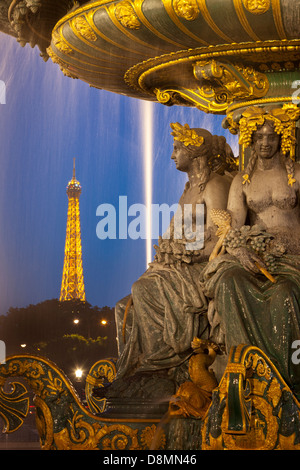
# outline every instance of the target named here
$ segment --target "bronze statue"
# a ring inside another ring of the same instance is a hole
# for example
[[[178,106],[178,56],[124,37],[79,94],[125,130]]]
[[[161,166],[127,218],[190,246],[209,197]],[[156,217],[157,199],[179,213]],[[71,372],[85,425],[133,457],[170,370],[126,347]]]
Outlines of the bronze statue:
[[[237,173],[232,183],[229,196],[227,209],[231,217],[231,229],[222,243],[228,253],[222,254],[211,261],[204,272],[206,294],[213,299],[214,308],[220,324],[228,352],[230,348],[239,344],[246,344],[258,347],[268,355],[293,391],[296,395],[300,393],[300,367],[292,362],[293,342],[300,339],[300,209],[299,205],[300,191],[300,165],[291,159],[283,144],[287,133],[280,132],[276,113],[258,112],[256,124],[249,134],[249,121],[256,122],[250,110],[243,119],[248,121],[248,138],[252,138],[251,144],[252,152],[246,171]]]
[[[224,174],[227,168],[231,169],[235,162],[232,152],[224,137],[211,135],[206,129],[190,129],[188,125],[182,126],[177,123],[172,125],[174,140],[174,148],[172,156],[178,170],[188,173],[188,180],[178,206],[183,222],[187,205],[193,208],[193,224],[196,224],[196,206],[203,206],[205,210],[204,246],[200,248],[195,244],[193,250],[187,249],[187,237],[176,237],[179,228],[175,214],[166,235],[159,240],[154,261],[143,275],[133,284],[131,296],[120,301],[116,307],[116,321],[118,334],[119,354],[116,379],[113,384],[115,389],[120,380],[143,374],[162,373],[159,383],[153,386],[153,394],[160,394],[159,388],[169,379],[173,385],[168,389],[167,394],[173,394],[180,383],[187,378],[188,363],[187,358],[192,354],[191,343],[194,337],[201,335],[208,325],[206,315],[208,304],[199,280],[203,269],[206,265],[211,251],[216,243],[215,229],[209,214],[211,208],[225,209],[232,176]],[[122,391],[122,396],[131,393],[127,386]],[[147,394],[152,392],[147,384]]]

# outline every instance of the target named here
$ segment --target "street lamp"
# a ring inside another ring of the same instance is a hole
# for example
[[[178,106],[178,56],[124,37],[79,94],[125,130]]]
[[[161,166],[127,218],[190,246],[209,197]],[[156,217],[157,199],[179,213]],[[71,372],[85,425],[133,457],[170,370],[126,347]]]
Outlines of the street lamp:
[[[75,376],[78,382],[79,381],[80,383],[83,373],[82,369],[79,369],[79,368],[75,370]]]

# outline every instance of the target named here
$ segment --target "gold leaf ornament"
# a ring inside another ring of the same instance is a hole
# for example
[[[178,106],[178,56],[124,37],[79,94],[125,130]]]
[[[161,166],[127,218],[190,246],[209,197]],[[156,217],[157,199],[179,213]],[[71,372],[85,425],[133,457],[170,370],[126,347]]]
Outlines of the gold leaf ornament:
[[[251,184],[250,183],[250,179],[248,174],[244,174],[243,176],[243,180],[244,180],[242,184],[245,185],[247,183]]]
[[[287,104],[281,108],[277,108],[271,111],[270,119],[274,122],[274,126],[275,130],[281,137],[281,149],[284,154],[290,152],[292,153],[291,157],[293,158],[293,150],[295,146],[296,142],[295,129],[295,122],[299,119],[300,115],[300,109],[296,105],[292,104]]]
[[[223,241],[224,241],[228,233],[231,228],[231,220],[232,222],[231,214],[225,210],[217,209],[212,209],[210,213],[211,218],[214,224],[218,226],[218,230],[217,230],[216,234],[219,238],[217,243],[210,256],[209,261],[211,261],[216,258],[221,254],[225,252],[223,245]]]
[[[174,0],[173,5],[175,12],[178,16],[183,18],[188,21],[192,21],[196,19],[198,16],[200,11],[197,3],[196,0]]]
[[[56,30],[52,32],[52,40],[55,47],[61,52],[65,54],[72,54],[73,52],[72,48],[68,45],[61,33],[60,31]]]
[[[243,0],[243,4],[246,10],[253,14],[260,15],[266,13],[270,8],[270,0]]]
[[[294,183],[296,183],[296,179],[295,178],[294,179],[292,174],[288,174],[288,185],[293,186]]]
[[[75,17],[73,21],[73,25],[77,32],[86,39],[93,42],[97,40],[97,36],[96,35],[84,16],[78,16],[80,17]]]
[[[116,5],[115,10],[115,15],[119,22],[126,28],[135,30],[139,29],[141,25],[130,1],[128,0],[124,0],[122,1]]]
[[[269,113],[266,109],[253,106],[248,108],[243,114],[239,124],[240,128],[240,134],[239,143],[245,147],[251,146],[252,140],[252,135],[259,127],[264,125],[266,121],[271,121],[274,125],[274,129],[277,134],[281,136],[281,149],[284,154],[290,153],[291,158],[293,159],[295,145],[296,141],[295,132],[296,121],[300,119],[300,110],[296,104],[287,104],[282,107],[273,109]]]
[[[194,146],[199,147],[204,143],[204,139],[201,135],[200,137],[195,130],[190,128],[188,124],[186,124],[183,126],[179,123],[171,123],[170,125],[173,131],[171,134],[174,138],[174,140],[176,140],[180,142],[185,146],[193,145]]]
[[[239,141],[240,145],[244,145],[246,147],[250,146],[252,142],[252,137],[253,133],[257,130],[257,128],[263,125],[265,121],[264,112],[263,108],[253,107],[249,107],[243,114],[239,124],[240,126],[240,137]]]

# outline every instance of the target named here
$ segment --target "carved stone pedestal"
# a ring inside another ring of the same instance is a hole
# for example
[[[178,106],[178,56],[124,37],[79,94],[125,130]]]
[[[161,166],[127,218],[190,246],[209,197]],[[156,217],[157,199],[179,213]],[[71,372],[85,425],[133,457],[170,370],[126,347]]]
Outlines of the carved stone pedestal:
[[[232,349],[227,367],[219,384],[213,392],[211,405],[203,418],[183,417],[170,416],[158,403],[156,408],[146,403],[128,401],[109,403],[107,412],[95,415],[80,402],[72,386],[66,377],[53,363],[41,358],[30,356],[17,356],[7,359],[7,363],[0,367],[0,379],[2,387],[9,378],[19,376],[25,378],[30,388],[34,391],[37,416],[37,427],[40,437],[41,448],[47,450],[55,449],[142,450],[284,450],[300,450],[300,404],[267,356],[259,348],[241,345]],[[21,426],[28,412],[29,402],[25,387],[16,381],[12,386],[10,393],[6,393],[1,388],[0,399],[0,414],[4,421],[6,432],[12,432]]]
[[[227,367],[218,388],[214,391],[211,406],[205,418],[202,434],[202,450],[220,449],[239,450],[295,450],[300,448],[300,404],[275,367],[265,354],[257,348],[241,345],[232,349]]]

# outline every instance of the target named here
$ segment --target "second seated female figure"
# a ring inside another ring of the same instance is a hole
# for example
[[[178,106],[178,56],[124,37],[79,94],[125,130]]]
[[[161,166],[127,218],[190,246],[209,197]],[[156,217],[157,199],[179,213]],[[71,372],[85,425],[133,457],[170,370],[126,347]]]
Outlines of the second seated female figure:
[[[277,114],[262,111],[258,115],[258,123],[252,137],[252,155],[244,172],[239,172],[233,180],[230,191],[227,209],[231,216],[232,229],[224,241],[228,254],[223,254],[211,261],[203,273],[206,295],[213,299],[214,306],[225,340],[227,351],[233,346],[246,344],[258,347],[270,358],[288,384],[296,395],[300,393],[300,366],[293,361],[293,342],[300,340],[300,165],[292,160],[288,154],[282,151],[282,137],[275,126]],[[242,119],[247,119],[248,114],[254,123],[251,108]],[[272,274],[271,278],[267,278],[263,273],[263,269]]]
[[[231,149],[223,136],[214,136],[205,129],[190,129],[188,125],[182,126],[177,123],[172,125],[174,140],[174,148],[172,156],[178,170],[187,173],[188,180],[178,206],[180,213],[179,219],[174,215],[166,235],[160,239],[154,261],[143,275],[133,284],[130,298],[132,305],[128,311],[127,297],[116,304],[116,319],[118,338],[119,356],[117,364],[117,376],[111,389],[123,396],[132,396],[132,389],[128,385],[128,379],[147,374],[151,377],[160,373],[160,380],[155,382],[152,391],[148,383],[146,392],[150,395],[173,394],[180,383],[187,378],[188,358],[191,353],[191,343],[194,337],[199,336],[207,327],[207,301],[200,283],[200,275],[216,242],[215,228],[209,215],[211,208],[225,209],[232,176],[223,174],[226,168],[232,168],[235,161]],[[192,242],[190,238],[176,236],[178,227],[177,220],[185,221],[185,207],[192,207],[193,228],[196,224],[196,208],[200,204],[204,209],[204,246],[191,245],[193,249],[188,249],[187,244]],[[167,390],[159,390],[165,380],[170,379],[173,386]],[[118,383],[125,386],[118,390]]]

